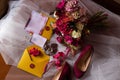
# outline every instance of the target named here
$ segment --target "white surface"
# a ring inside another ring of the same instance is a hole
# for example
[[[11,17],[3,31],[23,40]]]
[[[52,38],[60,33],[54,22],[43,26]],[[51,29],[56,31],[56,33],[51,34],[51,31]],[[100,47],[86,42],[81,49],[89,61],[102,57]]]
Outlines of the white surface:
[[[82,80],[120,80],[119,73],[120,75],[120,16],[117,15],[96,4],[90,0],[80,0],[80,4],[84,6],[88,11],[91,15],[97,12],[98,11],[104,11],[109,15],[108,22],[110,26],[107,30],[103,31],[102,31],[98,34],[92,34],[88,39],[88,43],[92,44],[94,47],[94,54],[92,58],[92,63],[89,68],[85,74],[81,79]],[[26,22],[27,21],[32,10],[36,10],[43,9],[46,11],[50,12],[50,8],[52,8],[51,11],[52,11],[56,4],[54,0],[48,0],[44,1],[40,0],[22,0],[18,6],[12,10],[4,23],[4,24],[0,31],[0,47],[4,53],[4,58],[6,61],[7,63],[12,64],[10,63],[9,63],[9,59],[12,59],[11,62],[15,61],[17,64],[17,58],[19,58],[22,52],[26,45],[21,45],[22,43],[26,43],[26,42],[23,37],[24,37],[25,34],[23,29]],[[45,73],[44,78],[42,79],[37,78],[30,76],[32,77],[26,77],[24,76],[29,76],[29,74],[25,74],[23,71],[22,76],[16,68],[10,70],[6,79],[7,80],[27,80],[51,80],[55,72],[56,71],[54,67],[49,72]],[[73,69],[73,65],[78,56],[78,54],[74,57],[70,56],[67,60],[71,66],[71,69]],[[13,70],[16,69],[16,76],[14,76],[15,72]],[[81,80],[79,79],[75,79],[73,76],[73,80]],[[50,5],[50,4],[54,6],[49,7],[48,4]],[[19,33],[16,34],[16,30],[18,32],[19,29]],[[40,5],[39,7],[37,6]],[[48,6],[47,8],[45,7]],[[41,2],[41,6],[40,4]],[[41,7],[42,6],[44,7]],[[5,56],[6,55],[8,56]],[[8,57],[10,58],[7,58]]]

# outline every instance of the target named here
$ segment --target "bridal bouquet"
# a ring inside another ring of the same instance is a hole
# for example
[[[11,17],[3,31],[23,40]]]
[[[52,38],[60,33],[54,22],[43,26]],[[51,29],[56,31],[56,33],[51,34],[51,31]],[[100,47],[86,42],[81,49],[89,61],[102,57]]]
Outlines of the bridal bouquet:
[[[93,15],[92,16],[88,14],[87,10],[83,7],[81,7],[78,0],[61,0],[56,7],[56,9],[53,14],[53,15],[56,19],[56,21],[54,25],[54,29],[55,33],[59,36],[57,36],[57,40],[58,42],[63,44],[70,48],[71,48],[72,54],[74,55],[77,50],[80,49],[83,43],[83,39],[88,36],[89,36],[89,34],[99,29],[102,29],[102,27],[106,26],[106,21],[105,21],[107,18],[107,14],[102,13],[104,12],[99,12]]]

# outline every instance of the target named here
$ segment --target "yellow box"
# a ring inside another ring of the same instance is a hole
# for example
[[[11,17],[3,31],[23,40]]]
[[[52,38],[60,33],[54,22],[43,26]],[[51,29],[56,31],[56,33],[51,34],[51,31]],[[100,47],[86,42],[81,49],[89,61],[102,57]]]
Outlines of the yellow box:
[[[52,36],[53,32],[53,29],[51,23],[55,23],[55,19],[51,17],[48,17],[48,20],[42,33],[42,36],[46,38],[48,39],[46,40],[50,40]]]
[[[40,77],[42,77],[43,74],[47,63],[49,62],[50,57],[47,55],[45,53],[41,48],[35,45],[34,45],[27,47],[24,52],[19,62],[17,67],[20,69],[21,69],[34,75]],[[36,56],[36,57],[29,54],[28,50],[32,48],[34,47],[41,51],[42,55],[43,56]]]

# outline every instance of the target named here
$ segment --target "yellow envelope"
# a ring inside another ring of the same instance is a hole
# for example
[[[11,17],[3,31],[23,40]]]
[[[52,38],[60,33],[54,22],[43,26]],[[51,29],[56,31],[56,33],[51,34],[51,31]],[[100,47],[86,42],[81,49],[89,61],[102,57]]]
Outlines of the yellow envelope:
[[[47,40],[50,40],[53,32],[53,29],[51,23],[54,23],[55,21],[55,19],[51,17],[49,17],[45,27],[42,34],[43,37],[47,38]]]
[[[21,69],[34,75],[40,77],[42,77],[43,74],[47,63],[49,62],[50,57],[47,55],[45,53],[41,48],[35,45],[31,45],[33,46],[28,46],[30,47],[26,48],[19,62],[17,67],[20,69]],[[41,51],[42,55],[43,56],[36,56],[36,57],[29,54],[28,50],[32,48],[34,47]]]

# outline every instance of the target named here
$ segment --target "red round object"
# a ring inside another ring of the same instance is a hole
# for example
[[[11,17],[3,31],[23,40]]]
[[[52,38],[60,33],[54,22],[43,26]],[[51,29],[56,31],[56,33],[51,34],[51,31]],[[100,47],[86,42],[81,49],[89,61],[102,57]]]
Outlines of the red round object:
[[[47,26],[44,28],[48,31],[51,29],[49,28],[51,27]]]
[[[30,69],[31,67],[32,69],[36,67],[35,66],[32,62],[30,65]]]

